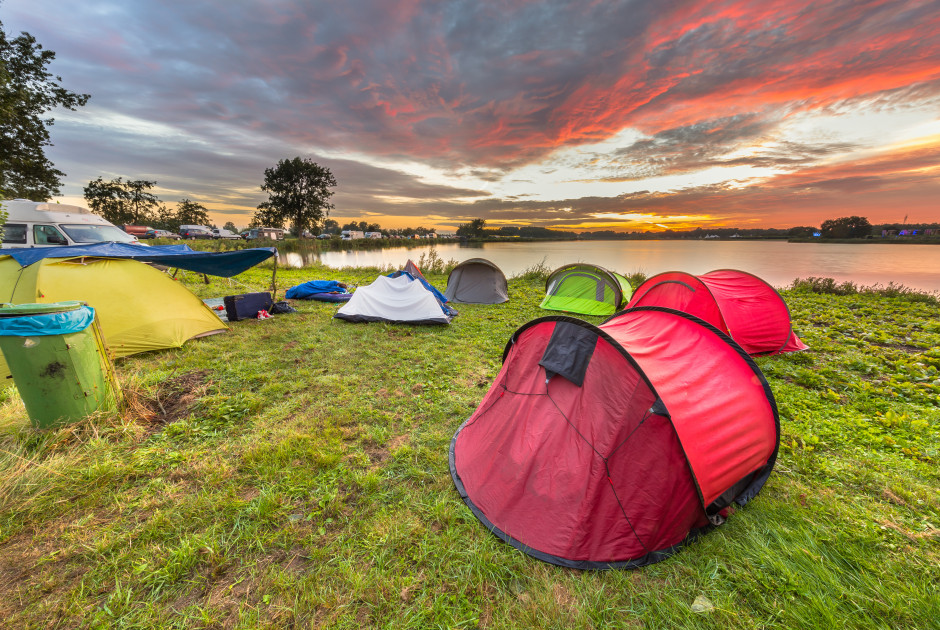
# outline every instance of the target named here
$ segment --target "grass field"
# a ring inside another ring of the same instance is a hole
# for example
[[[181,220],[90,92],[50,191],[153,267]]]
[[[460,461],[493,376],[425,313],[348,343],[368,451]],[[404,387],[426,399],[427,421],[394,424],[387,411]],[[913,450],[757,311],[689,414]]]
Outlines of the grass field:
[[[812,347],[809,352],[758,359],[781,409],[782,443],[778,464],[761,494],[722,525],[664,562],[634,571],[579,572],[541,563],[497,540],[465,508],[451,482],[446,455],[453,432],[473,412],[498,370],[504,343],[520,324],[539,316],[545,276],[538,269],[510,281],[511,302],[495,306],[463,305],[452,326],[438,327],[348,323],[332,319],[337,304],[296,303],[299,313],[234,323],[230,333],[189,342],[182,348],[122,359],[116,366],[128,402],[124,410],[46,432],[33,431],[15,389],[0,391],[0,627],[13,628],[529,628],[940,628],[940,308],[935,300],[894,288],[880,293],[854,291],[823,281],[809,281],[785,292],[797,332]],[[206,285],[193,273],[181,279],[202,298],[267,289],[271,270],[257,269]],[[337,279],[361,285],[371,282],[379,271],[318,268],[277,272],[281,289],[310,279]],[[447,283],[441,261],[426,261],[430,280],[442,289]]]

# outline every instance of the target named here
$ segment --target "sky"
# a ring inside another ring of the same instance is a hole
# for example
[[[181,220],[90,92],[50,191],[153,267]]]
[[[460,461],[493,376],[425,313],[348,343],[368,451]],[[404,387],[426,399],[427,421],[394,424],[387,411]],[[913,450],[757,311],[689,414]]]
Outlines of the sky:
[[[940,0],[434,0],[0,0],[0,20],[8,34],[28,31],[57,56],[51,67],[69,90],[92,95],[85,108],[55,111],[48,156],[65,175],[60,202],[84,204],[81,188],[97,177],[156,180],[155,193],[172,208],[183,197],[206,205],[214,221],[245,227],[266,195],[260,188],[267,168],[299,155],[329,168],[338,180],[330,216],[342,223],[358,219],[390,228],[422,226],[447,231],[478,217],[490,226],[529,225],[576,231],[817,226],[827,219],[858,214],[873,222],[940,222]]]

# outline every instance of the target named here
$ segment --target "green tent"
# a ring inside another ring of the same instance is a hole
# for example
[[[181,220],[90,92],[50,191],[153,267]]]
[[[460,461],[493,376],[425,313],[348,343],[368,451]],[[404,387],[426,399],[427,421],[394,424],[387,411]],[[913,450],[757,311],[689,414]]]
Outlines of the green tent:
[[[598,266],[586,263],[576,263],[563,266],[555,270],[546,280],[546,296],[539,306],[544,309],[602,316],[611,315],[622,307],[632,296],[632,287],[625,277]]]

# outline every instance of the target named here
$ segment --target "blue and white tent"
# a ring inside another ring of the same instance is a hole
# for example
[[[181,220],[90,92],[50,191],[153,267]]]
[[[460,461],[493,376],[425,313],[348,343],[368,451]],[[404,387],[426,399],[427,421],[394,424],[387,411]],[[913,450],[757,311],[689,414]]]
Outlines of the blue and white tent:
[[[417,324],[447,324],[457,315],[457,311],[444,305],[425,285],[405,271],[394,277],[380,276],[370,285],[358,288],[347,303],[338,310],[334,317],[354,322],[383,322]]]

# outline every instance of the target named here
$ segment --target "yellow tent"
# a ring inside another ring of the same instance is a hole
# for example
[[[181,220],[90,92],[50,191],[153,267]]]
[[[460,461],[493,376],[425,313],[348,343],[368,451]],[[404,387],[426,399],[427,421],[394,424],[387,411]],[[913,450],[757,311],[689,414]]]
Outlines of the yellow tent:
[[[0,302],[21,303],[48,303],[77,299],[95,308],[105,340],[114,358],[159,349],[181,347],[187,340],[229,330],[219,317],[192,293],[165,274],[140,261],[111,258],[45,258],[24,268],[10,256],[0,256]],[[0,379],[10,373],[0,356]]]

